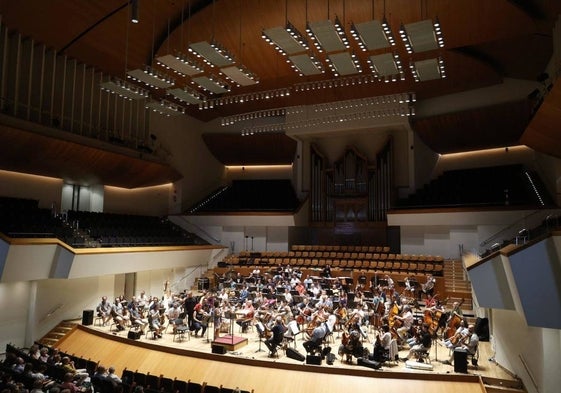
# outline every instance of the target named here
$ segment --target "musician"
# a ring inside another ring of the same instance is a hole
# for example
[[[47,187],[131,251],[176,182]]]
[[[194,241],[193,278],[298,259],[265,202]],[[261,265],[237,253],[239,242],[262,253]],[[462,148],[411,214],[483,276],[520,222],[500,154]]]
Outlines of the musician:
[[[169,323],[173,325],[173,330],[175,333],[176,324],[184,322],[181,320],[178,321],[182,312],[182,309],[178,303],[174,303],[167,309],[166,313]]]
[[[293,299],[292,295],[290,291],[290,288],[286,287],[284,290],[284,294],[283,294],[285,301],[287,304],[291,304],[293,303]]]
[[[275,324],[271,330],[272,334],[270,338],[265,341],[266,346],[268,347],[271,353],[271,357],[272,356],[276,355],[277,347],[282,343],[286,329],[283,323],[282,317],[277,316],[275,320]]]
[[[331,333],[336,320],[335,316],[330,316],[327,322],[323,322],[313,329],[310,339],[304,342],[303,345],[307,353],[311,354],[315,352],[320,349],[322,343],[324,338],[330,333]]]
[[[276,311],[277,316],[281,316],[285,321],[289,321],[293,319],[293,315],[292,310],[290,306],[286,301],[282,300],[278,303],[278,304]]]
[[[197,303],[197,299],[193,296],[193,292],[192,291],[188,291],[186,296],[183,302],[183,310],[185,313],[187,317],[187,323],[189,327],[190,330],[192,330],[193,315],[193,311],[195,306]]]
[[[154,331],[154,338],[162,338],[162,333],[165,327],[161,321],[160,308],[159,303],[154,303],[152,307],[151,307],[149,311],[148,320],[150,325],[150,329]]]
[[[111,308],[110,313],[116,326],[118,331],[122,331],[125,330],[125,325],[130,318],[127,312],[127,316],[124,315],[123,312],[124,309],[121,303],[120,298],[116,298]]]
[[[468,334],[460,346],[456,347],[467,351],[467,353],[473,356],[476,355],[479,342],[479,337],[475,332],[475,328],[473,324],[468,325]],[[449,360],[446,360],[441,363],[448,364],[452,364],[453,359],[454,351],[452,351]]]
[[[103,296],[100,303],[98,305],[96,309],[97,313],[97,316],[102,318],[102,323],[104,326],[110,321],[112,317],[111,312],[112,307],[111,305],[107,300],[107,296]]]
[[[223,313],[220,302],[217,300],[215,300],[212,306],[211,313],[213,321],[214,331],[214,340],[215,340],[220,337],[220,329],[222,322],[222,315]]]
[[[407,356],[401,359],[402,361],[406,361],[410,359],[414,355],[418,356],[420,352],[426,351],[430,349],[432,343],[432,339],[427,324],[423,323],[421,326],[421,330],[419,336],[418,343],[412,346]]]
[[[199,337],[204,337],[207,327],[206,314],[201,304],[202,303],[197,303],[194,308],[194,311],[192,329],[195,333],[195,337],[198,337],[198,332],[201,331],[201,336]]]
[[[422,292],[426,294],[427,298],[432,297],[434,292],[434,288],[436,281],[435,277],[431,274],[429,272],[426,276],[426,280],[422,287]]]
[[[240,303],[241,303],[245,302],[249,295],[249,293],[247,285],[243,285],[243,286],[239,293],[239,297]]]
[[[408,293],[411,297],[415,297],[415,285],[416,281],[408,276],[406,276],[404,281],[405,287],[404,291],[407,296]]]
[[[394,289],[395,285],[394,280],[387,274],[385,274],[384,277],[387,283],[387,289],[391,289],[390,290]]]
[[[321,275],[322,277],[326,278],[330,278],[331,276],[331,268],[329,264],[326,264],[323,268]]]
[[[372,355],[370,360],[374,360],[379,362],[383,362],[387,360],[396,360],[398,355],[398,350],[397,346],[392,338],[389,325],[385,324],[381,326],[381,334],[378,335],[375,341]]]
[[[309,276],[311,275],[307,275],[303,282],[304,285],[307,290],[310,290],[313,283],[313,279]]]
[[[458,316],[463,317],[463,312],[461,308],[461,304],[459,302],[455,301],[456,302],[453,302],[452,310],[450,312],[449,319],[455,314],[460,315]]]
[[[143,317],[139,311],[137,306],[135,302],[131,302],[129,310],[130,315],[131,319],[133,325],[137,325],[140,329],[143,334],[145,333],[145,329],[148,325],[148,319],[144,318]]]
[[[364,349],[362,344],[360,331],[354,328],[343,336],[342,342],[339,347],[338,352],[339,356],[346,357],[347,362],[352,362],[352,356],[358,357],[362,357],[364,353]]]
[[[405,342],[412,326],[414,321],[414,317],[409,305],[404,306],[402,311],[402,315],[396,315],[395,318],[401,321],[403,325],[397,329],[397,333],[401,341]]]
[[[470,333],[464,318],[460,322],[460,326],[456,330],[454,335],[448,339],[443,342],[444,346],[452,350],[456,348],[456,347],[460,347]]]
[[[253,304],[252,300],[245,300],[243,307],[239,310],[235,312],[242,317],[237,318],[236,323],[241,326],[242,330],[242,334],[246,332],[249,325],[254,317],[255,310]]]

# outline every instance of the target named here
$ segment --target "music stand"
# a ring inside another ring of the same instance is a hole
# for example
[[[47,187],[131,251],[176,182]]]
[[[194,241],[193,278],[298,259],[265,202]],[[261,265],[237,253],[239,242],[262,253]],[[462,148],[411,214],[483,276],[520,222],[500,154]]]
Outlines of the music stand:
[[[262,337],[264,333],[264,327],[261,322],[257,322],[255,325],[256,328],[258,332],[259,342],[259,346],[255,353],[260,352],[265,352],[261,348]]]
[[[235,313],[231,311],[227,311],[229,312],[225,312],[225,317],[227,317],[230,321],[230,327],[229,331],[232,347],[234,344],[234,324],[236,317]]]

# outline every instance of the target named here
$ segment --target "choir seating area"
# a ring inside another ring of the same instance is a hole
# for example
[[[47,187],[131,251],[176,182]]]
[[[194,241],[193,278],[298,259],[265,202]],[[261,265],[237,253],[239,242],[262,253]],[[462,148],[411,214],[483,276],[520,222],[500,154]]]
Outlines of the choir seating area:
[[[355,246],[335,245],[331,246],[325,245],[293,245],[290,251],[268,251],[262,252],[242,251],[237,254],[230,255],[224,259],[224,264],[235,266],[259,266],[263,268],[281,265],[309,269],[322,269],[327,265],[334,269],[374,272],[387,272],[420,275],[431,274],[442,277],[444,258],[440,256],[399,254],[391,253],[389,246]]]
[[[75,248],[96,247],[123,247],[184,246],[209,244],[194,234],[186,231],[172,223],[167,218],[151,216],[116,214],[79,211],[69,211],[59,212],[56,208],[48,209],[38,207],[39,201],[28,199],[0,197],[0,232],[11,238],[56,238]]]

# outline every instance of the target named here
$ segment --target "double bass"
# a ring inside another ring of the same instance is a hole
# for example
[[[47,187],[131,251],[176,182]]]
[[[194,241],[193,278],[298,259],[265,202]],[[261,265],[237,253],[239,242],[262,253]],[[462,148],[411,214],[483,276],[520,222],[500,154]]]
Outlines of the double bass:
[[[459,327],[462,320],[462,316],[461,316],[455,311],[460,308],[464,301],[463,297],[462,299],[459,303],[451,312],[450,316],[448,320],[446,329],[445,334],[447,339],[449,339],[453,336],[454,336],[458,327]]]

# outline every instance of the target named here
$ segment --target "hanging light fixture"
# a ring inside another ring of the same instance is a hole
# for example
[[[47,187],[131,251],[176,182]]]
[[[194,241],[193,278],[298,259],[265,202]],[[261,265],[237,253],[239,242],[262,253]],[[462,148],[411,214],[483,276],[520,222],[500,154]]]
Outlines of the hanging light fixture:
[[[169,88],[175,84],[175,80],[168,76],[168,75],[161,72],[149,65],[145,65],[144,67],[132,70],[126,72],[128,78],[134,81],[143,83],[147,86],[154,89],[165,88]],[[155,31],[155,17],[154,19],[152,29],[152,46],[151,59],[154,59]],[[169,34],[169,21],[168,23],[168,36]],[[155,7],[155,1],[154,3],[154,9]]]
[[[138,0],[131,0],[131,22],[136,24],[137,23],[139,22],[138,9]]]
[[[117,77],[111,77],[111,78],[100,83],[100,87],[103,91],[117,95],[125,99],[132,100],[137,100],[146,99],[149,95],[148,91],[134,84],[129,83]],[[128,59],[129,27],[128,21],[126,26],[125,47],[125,56],[124,75],[127,75]],[[134,23],[138,22],[138,5],[137,0],[131,2],[131,8],[130,21]]]
[[[437,49],[444,47],[444,41],[439,20],[436,18],[434,22],[432,20],[428,19],[408,24],[401,24],[399,32],[408,54],[424,52]]]

